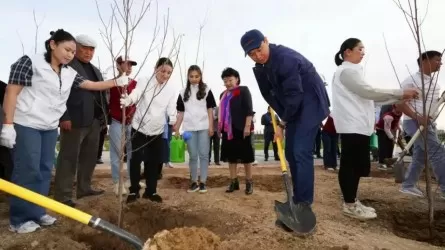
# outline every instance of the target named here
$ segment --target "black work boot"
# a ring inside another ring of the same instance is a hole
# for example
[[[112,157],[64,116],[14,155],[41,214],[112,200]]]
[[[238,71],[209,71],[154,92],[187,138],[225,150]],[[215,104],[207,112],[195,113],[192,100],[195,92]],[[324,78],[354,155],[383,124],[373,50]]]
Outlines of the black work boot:
[[[236,190],[239,190],[239,182],[237,178],[234,179],[233,178],[227,189],[226,190],[227,193],[230,193]]]
[[[253,193],[253,181],[251,180],[247,180],[246,178],[246,185],[245,194],[248,195],[249,195]]]

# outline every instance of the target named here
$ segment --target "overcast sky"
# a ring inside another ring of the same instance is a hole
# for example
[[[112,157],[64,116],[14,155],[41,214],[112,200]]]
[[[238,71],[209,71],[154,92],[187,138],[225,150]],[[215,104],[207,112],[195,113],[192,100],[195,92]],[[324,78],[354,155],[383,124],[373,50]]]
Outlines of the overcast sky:
[[[248,30],[254,28],[261,30],[268,37],[270,42],[285,45],[298,51],[312,61],[319,73],[324,75],[329,84],[335,71],[334,55],[339,49],[342,42],[349,37],[355,37],[361,39],[365,45],[367,54],[364,63],[368,82],[374,86],[384,88],[400,88],[386,52],[383,36],[385,34],[389,50],[398,75],[401,80],[417,70],[415,61],[418,55],[414,39],[402,13],[392,0],[313,0],[309,1],[283,0],[270,1],[262,0],[160,0],[158,4],[158,25],[163,26],[163,19],[169,9],[170,18],[166,44],[162,56],[168,55],[172,44],[173,30],[176,35],[184,34],[179,58],[183,71],[196,61],[199,27],[207,15],[207,20],[203,29],[201,47],[198,60],[200,66],[204,65],[204,80],[218,95],[224,88],[220,76],[223,69],[229,66],[240,71],[242,84],[249,86],[253,96],[254,110],[259,114],[265,113],[267,105],[261,96],[252,71],[253,63],[249,58],[245,58],[239,42],[241,36]],[[7,81],[10,65],[22,55],[22,41],[26,55],[34,53],[34,38],[36,33],[32,12],[35,8],[38,21],[43,20],[38,33],[38,51],[43,52],[43,43],[49,36],[49,31],[63,28],[74,35],[85,34],[95,38],[99,44],[93,61],[97,66],[99,57],[102,70],[112,65],[109,51],[102,40],[99,29],[103,29],[94,0],[61,1],[57,0],[38,1],[34,0],[21,0],[19,1],[3,1],[0,11],[3,20],[0,24],[1,53],[0,68],[0,79]],[[445,20],[445,0],[430,0],[427,16],[423,24],[422,32],[426,49],[442,51],[445,47],[445,34],[443,27]],[[137,61],[141,62],[153,39],[153,32],[156,19],[156,5],[153,1],[153,7],[147,13],[145,18],[135,32],[134,42],[129,55]],[[139,74],[150,75],[158,55],[154,50]],[[97,0],[104,19],[108,20],[110,16],[109,0]],[[178,64],[169,83],[177,85],[178,89],[183,85]],[[421,0],[420,13],[424,17],[427,0]],[[116,45],[114,50],[118,50],[119,34],[115,26],[114,36]],[[133,8],[136,14],[143,0],[134,0],[135,4]],[[439,127],[445,128],[445,115],[439,117]],[[163,29],[155,40],[157,45],[162,39]],[[444,91],[444,77],[440,76],[439,83]],[[256,126],[260,127],[258,115]],[[407,0],[399,0],[405,4]]]

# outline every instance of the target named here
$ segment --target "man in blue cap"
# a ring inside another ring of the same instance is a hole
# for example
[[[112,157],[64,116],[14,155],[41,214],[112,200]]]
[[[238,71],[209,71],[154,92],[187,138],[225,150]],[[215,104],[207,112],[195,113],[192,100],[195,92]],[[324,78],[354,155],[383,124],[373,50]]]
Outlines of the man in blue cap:
[[[246,56],[248,55],[255,63],[253,70],[261,93],[265,100],[277,113],[281,119],[274,138],[283,138],[283,130],[285,130],[285,154],[291,172],[293,185],[293,202],[295,206],[292,212],[298,225],[292,229],[301,234],[308,234],[314,231],[316,224],[316,220],[311,207],[314,194],[314,164],[313,151],[315,139],[320,123],[329,115],[329,99],[323,81],[311,62],[299,53],[287,47],[270,43],[266,37],[258,30],[254,29],[247,32],[243,35],[240,42]],[[283,221],[277,220],[277,225],[283,226],[287,224]]]

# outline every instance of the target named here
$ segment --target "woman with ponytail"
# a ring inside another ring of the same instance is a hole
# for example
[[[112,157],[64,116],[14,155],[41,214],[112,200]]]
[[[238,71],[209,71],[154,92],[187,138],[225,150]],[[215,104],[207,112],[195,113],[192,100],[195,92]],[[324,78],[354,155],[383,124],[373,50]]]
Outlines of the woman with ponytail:
[[[342,208],[343,214],[347,216],[362,220],[373,219],[377,217],[375,209],[361,204],[357,197],[357,192],[360,179],[362,177],[368,176],[370,172],[370,136],[374,131],[375,118],[374,115],[374,101],[391,103],[416,98],[418,94],[415,89],[408,89],[403,91],[400,89],[381,89],[375,88],[368,84],[364,79],[364,75],[363,68],[360,64],[365,54],[362,42],[356,38],[349,38],[343,42],[339,50],[335,55],[335,62],[338,67],[335,73],[332,86],[332,96],[333,104],[332,115],[337,132],[341,137],[341,148],[340,168],[338,178],[344,201]]]
[[[57,142],[59,121],[66,109],[66,103],[72,87],[93,90],[103,90],[128,84],[128,77],[124,75],[107,81],[97,82],[86,80],[73,69],[67,65],[73,58],[76,50],[76,43],[74,37],[62,29],[50,33],[51,37],[45,41],[46,53],[34,55],[25,55],[20,58],[12,65],[4,99],[4,108],[5,116],[3,127],[0,136],[0,145],[13,149],[13,156],[14,166],[11,181],[16,184],[35,192],[48,196],[52,168],[55,156],[54,151]],[[46,213],[44,208],[18,198],[12,197],[10,201],[10,230],[19,233],[30,233],[43,226],[50,226],[54,224],[56,219]]]
[[[185,89],[181,90],[177,103],[178,118],[174,130],[176,135],[179,135],[179,129],[182,123],[184,131],[191,132],[192,136],[187,142],[187,148],[190,156],[189,165],[191,180],[190,188],[186,192],[194,192],[207,193],[206,183],[209,161],[210,137],[214,135],[213,126],[213,109],[217,106],[212,92],[208,86],[203,82],[201,69],[196,65],[191,65],[188,70],[188,79]],[[200,176],[198,184],[198,158],[200,166],[199,168]]]

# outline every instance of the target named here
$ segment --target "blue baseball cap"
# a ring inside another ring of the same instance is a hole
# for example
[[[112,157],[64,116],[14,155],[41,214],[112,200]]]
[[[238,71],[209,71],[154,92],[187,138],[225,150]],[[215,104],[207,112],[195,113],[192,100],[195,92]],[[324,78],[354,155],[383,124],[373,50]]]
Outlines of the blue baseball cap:
[[[259,30],[255,29],[248,31],[241,37],[240,43],[245,53],[245,57],[252,50],[260,47],[262,42],[263,42],[265,37],[264,36]]]

